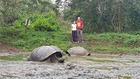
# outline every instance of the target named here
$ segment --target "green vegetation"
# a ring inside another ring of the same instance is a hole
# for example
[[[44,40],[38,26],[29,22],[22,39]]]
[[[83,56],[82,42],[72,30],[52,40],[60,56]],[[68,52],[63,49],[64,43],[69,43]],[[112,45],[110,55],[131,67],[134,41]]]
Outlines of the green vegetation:
[[[61,48],[66,50],[69,46],[70,48],[71,43],[69,42],[69,38],[67,37],[68,33],[66,32],[60,31],[62,32],[50,32],[44,31],[46,32],[31,30],[26,31],[26,32],[22,30],[18,31],[15,29],[16,30],[12,30],[13,29],[7,28],[6,29],[6,30],[4,31],[1,31],[1,37],[0,41],[5,42],[3,43],[8,43],[18,48],[29,50],[32,50],[37,47],[44,45],[55,45],[59,47],[63,47]],[[6,31],[7,29],[9,29],[8,30],[10,29],[10,30],[10,31]],[[2,28],[3,29],[5,29],[6,28]]]
[[[87,45],[89,45],[91,46],[87,48],[91,50],[91,51],[100,52],[98,51],[102,52],[106,51],[107,52],[118,53],[118,52],[122,53],[120,52],[127,53],[133,53],[131,52],[135,53],[139,53],[140,51],[140,36],[139,34],[135,34],[121,33],[104,33],[100,34],[93,34],[95,35],[91,34],[87,35]]]
[[[61,0],[57,0],[57,5],[55,5],[50,2],[46,0],[13,0],[15,1],[7,0],[1,0],[0,3],[0,20],[1,18],[0,25],[0,42],[10,44],[15,47],[27,50],[32,50],[37,47],[44,45],[54,45],[59,47],[63,50],[65,51],[69,48],[71,47],[80,45],[80,46],[84,47],[91,52],[118,53],[140,53],[140,36],[139,25],[140,21],[138,17],[140,16],[139,14],[140,8],[138,4],[139,0],[130,0],[118,1],[114,0],[114,1],[111,0],[98,2],[98,0],[72,0],[72,4],[66,7],[68,8],[64,10],[64,17],[58,15],[60,14],[61,15],[55,6],[59,7],[60,3],[61,5]],[[70,26],[70,20],[74,20],[79,14],[84,20],[85,43],[79,44],[73,44],[71,40],[71,34],[69,30]],[[25,25],[25,21],[28,19],[30,21],[29,25]],[[133,3],[132,5],[128,4],[132,2]],[[130,6],[131,7],[126,7],[126,6]],[[123,8],[118,8],[121,7]],[[66,19],[68,20],[63,20]],[[106,33],[109,32],[111,33]],[[119,32],[121,33],[116,33]],[[126,32],[128,33],[123,33]]]
[[[17,28],[13,26],[13,27],[6,28],[8,27],[2,27],[0,31],[0,37],[1,37],[0,41],[6,43],[8,43],[18,48],[29,50],[32,50],[37,47],[44,45],[55,45],[59,47],[63,50],[65,51],[69,48],[73,46],[77,46],[79,45],[84,47],[90,51],[92,52],[96,52],[119,53],[124,53],[128,54],[133,53],[140,53],[140,39],[139,35],[124,33],[111,33],[93,34],[85,34],[85,39],[86,39],[85,43],[79,44],[73,44],[70,39],[71,39],[70,32],[67,30],[60,27],[61,29],[58,31],[38,31],[31,29],[27,29],[29,30],[25,31],[26,28]]]
[[[118,58],[118,56],[113,55],[115,56],[111,55],[107,55],[103,54],[104,55],[100,54],[102,55],[97,54],[97,56],[95,53],[93,57],[96,58]],[[90,55],[90,57],[91,57],[91,56]]]
[[[107,70],[113,70],[113,68],[111,67],[101,66],[103,67],[96,67],[96,69]]]
[[[14,55],[4,56],[0,56],[0,59],[3,60],[18,61],[24,60],[23,59],[28,57],[30,55],[25,54],[21,54],[19,55]]]
[[[32,50],[37,47],[44,45],[55,45],[65,50],[71,46],[70,42],[69,41],[68,34],[69,36],[68,30],[63,29],[60,24],[59,21],[56,16],[54,11],[50,10],[45,15],[44,13],[42,14],[38,12],[37,12],[32,15],[28,15],[31,21],[32,19],[31,25],[30,25],[26,27],[23,22],[26,20],[24,17],[20,19],[18,19],[14,22],[14,26],[4,27],[0,27],[0,37],[1,37],[0,41],[6,43],[8,43],[18,48],[29,50]]]
[[[126,79],[133,79],[129,76],[124,76],[118,75],[119,78]]]
[[[123,79],[133,79],[129,76],[123,76]]]
[[[56,16],[54,12],[52,11],[48,11],[50,12],[46,13],[47,15],[38,14],[33,17],[32,15],[31,18],[34,18],[33,23],[32,21],[31,27],[32,27],[37,31],[56,31],[60,29],[60,25],[57,19],[56,20]]]
[[[99,59],[87,58],[87,60],[94,62],[100,62],[104,63],[109,62],[118,62],[114,60],[103,60]]]
[[[139,31],[140,29],[140,0],[100,0],[102,1],[96,0],[72,0],[72,1],[69,6],[69,8],[64,11],[64,19],[73,21],[74,20],[75,20],[77,16],[81,16],[81,17],[84,21],[84,25],[86,26],[84,30],[87,32],[93,33],[94,32],[98,33],[109,32],[117,32],[121,33],[122,32]]]

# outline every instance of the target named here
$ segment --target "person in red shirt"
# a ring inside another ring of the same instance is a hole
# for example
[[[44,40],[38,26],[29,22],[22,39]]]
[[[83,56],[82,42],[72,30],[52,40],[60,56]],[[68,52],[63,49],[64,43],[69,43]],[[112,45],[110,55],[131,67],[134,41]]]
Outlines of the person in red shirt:
[[[83,22],[79,16],[76,21],[76,26],[78,39],[78,42],[84,42],[84,39],[82,31],[83,29]]]

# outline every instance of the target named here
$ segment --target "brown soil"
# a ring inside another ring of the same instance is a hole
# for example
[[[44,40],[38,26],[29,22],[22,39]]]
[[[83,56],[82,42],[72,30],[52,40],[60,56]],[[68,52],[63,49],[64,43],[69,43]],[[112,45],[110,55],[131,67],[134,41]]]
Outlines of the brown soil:
[[[9,45],[9,44],[0,43],[0,53],[14,53],[25,52],[25,50],[14,48],[14,47]]]

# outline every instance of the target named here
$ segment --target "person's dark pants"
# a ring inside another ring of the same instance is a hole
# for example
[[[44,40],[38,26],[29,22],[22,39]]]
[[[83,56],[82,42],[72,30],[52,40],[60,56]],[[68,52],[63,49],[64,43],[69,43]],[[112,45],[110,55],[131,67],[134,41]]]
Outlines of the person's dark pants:
[[[84,42],[84,38],[82,30],[77,30],[77,38],[78,42]]]
[[[72,34],[73,42],[77,42],[77,31],[75,30],[71,32],[73,33]]]

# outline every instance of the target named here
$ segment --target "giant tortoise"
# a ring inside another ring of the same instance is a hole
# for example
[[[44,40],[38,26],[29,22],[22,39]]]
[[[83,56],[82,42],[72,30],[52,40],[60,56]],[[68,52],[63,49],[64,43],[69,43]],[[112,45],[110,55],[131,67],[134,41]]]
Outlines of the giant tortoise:
[[[39,47],[33,50],[29,58],[27,59],[30,61],[48,61],[53,63],[60,62],[58,63],[63,63],[64,61],[62,53],[62,50],[55,46],[42,46],[40,47]]]
[[[69,56],[73,55],[82,56],[90,56],[90,54],[85,48],[78,46],[77,47],[73,47],[67,50],[66,52]]]

